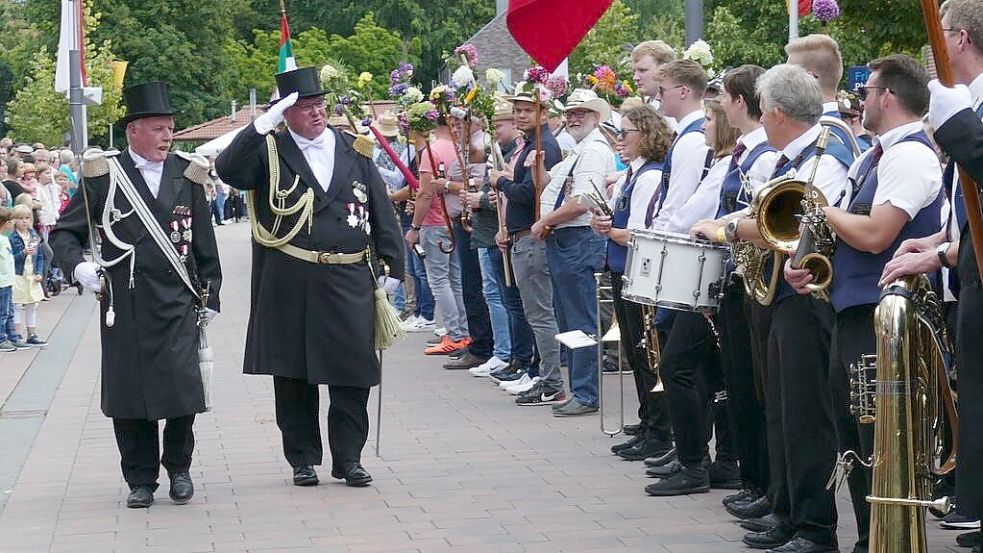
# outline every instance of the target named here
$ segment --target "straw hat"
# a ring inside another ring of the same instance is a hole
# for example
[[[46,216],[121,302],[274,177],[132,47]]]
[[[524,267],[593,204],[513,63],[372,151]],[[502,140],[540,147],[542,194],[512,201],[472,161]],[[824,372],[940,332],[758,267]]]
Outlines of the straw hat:
[[[493,117],[493,121],[498,120],[512,120],[514,117],[511,103],[504,94],[496,92],[494,99],[495,112]]]
[[[394,138],[400,135],[400,130],[396,116],[391,113],[385,113],[376,121],[372,123],[372,127],[376,129],[381,135],[390,138]]]
[[[565,112],[577,109],[585,109],[599,113],[601,121],[608,121],[611,117],[611,109],[608,102],[598,97],[595,91],[588,89],[578,88],[571,93],[563,110]]]
[[[535,93],[536,87],[535,83],[520,81],[515,86],[514,94],[505,98],[510,102],[521,102],[539,103],[544,107],[549,108],[550,106],[549,100],[541,97],[537,98]]]

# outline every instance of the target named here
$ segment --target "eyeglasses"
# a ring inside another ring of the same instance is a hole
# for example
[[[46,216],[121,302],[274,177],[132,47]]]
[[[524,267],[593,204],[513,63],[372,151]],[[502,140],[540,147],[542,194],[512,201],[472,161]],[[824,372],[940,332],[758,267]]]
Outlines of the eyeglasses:
[[[944,32],[953,32],[958,33],[963,29],[953,28],[942,28],[941,30]]]
[[[297,104],[294,106],[300,110],[305,112],[325,110],[327,103],[323,100],[321,100],[316,102],[304,104]]]
[[[658,89],[660,96],[665,94],[667,91],[676,89],[685,88],[685,85],[678,85],[671,87],[667,88],[660,86],[659,85]]]
[[[890,89],[888,87],[863,85],[857,88],[857,94],[861,101],[866,101],[868,94],[868,90],[879,89],[885,90],[890,92]]]
[[[634,132],[640,132],[640,130],[638,129],[621,129],[621,130],[617,132],[616,136],[623,139],[623,138],[627,137],[628,134]]]

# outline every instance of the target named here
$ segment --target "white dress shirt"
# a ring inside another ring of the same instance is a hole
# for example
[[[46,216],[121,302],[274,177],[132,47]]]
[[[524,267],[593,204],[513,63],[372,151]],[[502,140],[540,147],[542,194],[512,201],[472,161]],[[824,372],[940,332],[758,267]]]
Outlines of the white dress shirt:
[[[710,150],[705,141],[705,134],[698,132],[691,132],[678,138],[672,148],[671,169],[666,197],[661,208],[653,221],[652,228],[656,230],[668,230],[669,222],[678,210],[682,208],[696,191],[702,179],[707,155]],[[679,131],[684,130],[692,123],[704,117],[704,111],[697,110],[682,118],[679,122]]]
[[[942,168],[936,153],[917,142],[900,142],[904,138],[922,131],[922,123],[919,121],[900,126],[874,138],[874,144],[880,144],[884,152],[876,169],[878,184],[871,207],[888,203],[905,211],[911,220],[922,210],[934,202],[941,188]],[[859,172],[866,159],[874,153],[874,147],[865,152],[854,162],[849,171],[849,177],[853,182],[863,177]]]
[[[636,178],[631,200],[629,218],[626,225],[626,229],[645,229],[645,215],[652,198],[656,193],[661,183],[663,172],[659,169],[653,169],[642,174]],[[615,184],[612,197],[609,203],[609,207],[614,210],[623,189],[627,184],[626,180],[627,172],[624,172]],[[649,160],[642,158],[637,158],[630,163],[633,174],[637,174],[638,170]]]
[[[757,158],[746,174],[752,186],[752,191],[757,192],[766,183],[770,180],[780,155],[777,151],[766,151]],[[738,164],[743,163],[755,148],[767,141],[767,134],[762,126],[751,132],[738,138],[737,143],[745,145],[746,149],[738,158]]]
[[[575,151],[577,144],[576,140],[573,137],[565,128],[555,135],[558,144],[561,150],[563,157],[567,157],[571,153]]]
[[[701,220],[714,218],[718,209],[720,196],[720,191],[722,183],[727,174],[732,156],[729,155],[713,160],[713,164],[693,195],[685,203],[670,219],[664,230],[670,232],[688,234],[695,223]]]
[[[843,196],[847,191],[847,168],[838,160],[830,154],[824,154],[820,159],[814,182],[813,184],[823,193],[829,205],[846,206],[849,199]],[[780,154],[793,161],[800,153],[817,140],[822,130],[821,124],[816,124],[790,143]],[[796,172],[797,178],[804,180],[811,174],[813,165],[816,161],[814,156],[802,162]]]
[[[824,114],[831,113],[835,113],[839,114],[839,106],[837,101],[832,101],[830,102],[824,102],[822,108]]]
[[[152,162],[142,157],[129,148],[129,153],[137,170],[139,171],[151,193],[154,198],[158,198],[164,163],[165,162]]]
[[[312,140],[307,139],[288,129],[290,135],[297,145],[311,169],[321,188],[326,192],[329,188],[333,174],[336,140],[334,132],[331,128],[326,128],[321,135]]]
[[[573,152],[550,170],[550,181],[543,191],[540,198],[540,213],[545,216],[555,210],[554,206],[569,173],[573,169],[573,183],[564,200],[570,201],[580,195],[594,191],[594,186],[603,191],[605,176],[615,170],[614,158],[612,150],[599,129],[595,129],[577,144]],[[590,225],[591,215],[588,211],[576,218],[555,226],[559,228]]]

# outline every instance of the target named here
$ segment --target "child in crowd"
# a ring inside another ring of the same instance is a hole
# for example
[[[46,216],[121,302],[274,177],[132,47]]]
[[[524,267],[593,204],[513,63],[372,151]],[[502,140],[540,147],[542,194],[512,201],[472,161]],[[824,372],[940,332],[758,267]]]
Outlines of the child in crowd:
[[[45,297],[41,283],[44,272],[44,257],[37,252],[42,238],[33,228],[34,216],[31,209],[24,205],[17,205],[13,209],[14,232],[9,236],[15,264],[15,275],[13,287],[14,319],[15,328],[22,325],[26,328],[27,338],[24,343],[34,347],[42,347],[48,344],[37,336],[37,306]]]
[[[12,209],[0,205],[0,352],[9,352],[21,349],[30,349],[28,345],[20,341],[16,335],[13,319],[14,308],[12,298],[12,292],[15,279],[15,263],[10,241],[8,236],[12,231],[14,226]]]
[[[71,184],[69,177],[63,171],[59,171],[54,174],[54,180],[59,188],[59,214],[61,214],[68,206],[72,199]]]

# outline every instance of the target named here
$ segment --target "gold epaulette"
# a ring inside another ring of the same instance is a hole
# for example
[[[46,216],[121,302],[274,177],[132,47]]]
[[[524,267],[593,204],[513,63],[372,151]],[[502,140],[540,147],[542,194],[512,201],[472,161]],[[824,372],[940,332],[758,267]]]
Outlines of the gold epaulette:
[[[106,159],[109,156],[118,155],[119,151],[115,150],[106,152],[98,148],[88,148],[82,155],[82,173],[84,178],[97,178],[105,175],[109,173],[109,165]]]
[[[182,175],[193,182],[204,185],[208,182],[208,174],[210,166],[206,158],[199,154],[180,151],[175,151],[175,155],[190,162]]]
[[[344,130],[343,133],[353,138],[352,146],[355,151],[367,158],[372,159],[375,143],[372,139],[365,135],[359,134],[348,130]]]

